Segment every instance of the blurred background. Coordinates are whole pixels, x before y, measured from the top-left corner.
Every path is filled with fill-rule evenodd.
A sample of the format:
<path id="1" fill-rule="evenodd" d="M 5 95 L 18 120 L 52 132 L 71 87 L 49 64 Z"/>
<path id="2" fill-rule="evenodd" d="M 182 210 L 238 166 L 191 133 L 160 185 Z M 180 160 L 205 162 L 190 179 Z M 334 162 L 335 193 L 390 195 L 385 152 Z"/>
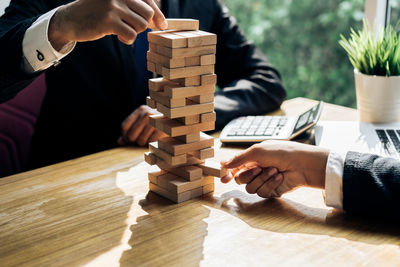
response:
<path id="1" fill-rule="evenodd" d="M 288 99 L 295 97 L 302 96 L 351 107 L 356 107 L 354 84 L 353 69 L 344 51 L 338 44 L 340 33 L 348 38 L 351 26 L 356 30 L 361 28 L 364 14 L 364 8 L 365 0 L 328 0 L 324 1 L 304 0 L 222 0 L 236 18 L 249 39 L 255 42 L 258 47 L 262 50 L 269 60 L 281 73 L 283 82 L 288 92 Z M 395 26 L 400 17 L 400 0 L 390 0 L 390 23 Z M 0 16 L 8 5 L 10 0 L 0 0 Z"/>
<path id="2" fill-rule="evenodd" d="M 258 47 L 262 50 L 269 60 L 281 73 L 283 82 L 288 92 L 288 99 L 301 96 L 356 108 L 353 69 L 344 51 L 338 44 L 341 34 L 349 37 L 350 27 L 360 29 L 362 25 L 365 0 L 330 0 L 324 1 L 302 0 L 222 0 L 236 18 L 248 38 L 255 42 Z"/>

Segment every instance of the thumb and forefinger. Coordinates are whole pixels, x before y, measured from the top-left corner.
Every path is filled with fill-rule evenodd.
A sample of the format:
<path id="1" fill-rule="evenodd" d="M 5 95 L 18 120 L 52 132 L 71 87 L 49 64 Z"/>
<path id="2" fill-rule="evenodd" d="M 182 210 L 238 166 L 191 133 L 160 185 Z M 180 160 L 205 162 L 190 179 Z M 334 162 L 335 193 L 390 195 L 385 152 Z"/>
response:
<path id="1" fill-rule="evenodd" d="M 238 154 L 231 159 L 227 161 L 222 161 L 221 164 L 222 167 L 230 169 L 237 168 L 248 163 L 253 162 L 257 162 L 257 160 L 255 157 L 254 149 L 251 147 L 250 147 L 243 152 L 239 154 Z"/>
<path id="2" fill-rule="evenodd" d="M 154 1 L 155 0 L 142 0 L 146 3 L 154 10 L 154 15 L 151 22 L 149 27 L 151 28 L 155 28 L 159 29 L 164 30 L 168 28 L 168 23 L 164 15 L 158 6 Z"/>

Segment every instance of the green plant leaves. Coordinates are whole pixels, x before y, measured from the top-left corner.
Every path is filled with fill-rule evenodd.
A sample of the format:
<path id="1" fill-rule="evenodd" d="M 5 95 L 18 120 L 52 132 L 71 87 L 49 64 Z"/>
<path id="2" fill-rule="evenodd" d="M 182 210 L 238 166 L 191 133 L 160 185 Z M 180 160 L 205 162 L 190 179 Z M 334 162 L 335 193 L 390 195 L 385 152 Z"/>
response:
<path id="1" fill-rule="evenodd" d="M 373 30 L 372 32 L 364 20 L 364 29 L 356 32 L 351 28 L 350 38 L 346 39 L 343 35 L 340 35 L 341 40 L 339 42 L 348 55 L 350 61 L 354 68 L 355 68 L 360 72 L 368 75 L 387 76 L 396 76 L 400 75 L 400 34 L 397 32 L 390 26 L 385 30 L 381 30 L 376 38 L 375 38 Z"/>

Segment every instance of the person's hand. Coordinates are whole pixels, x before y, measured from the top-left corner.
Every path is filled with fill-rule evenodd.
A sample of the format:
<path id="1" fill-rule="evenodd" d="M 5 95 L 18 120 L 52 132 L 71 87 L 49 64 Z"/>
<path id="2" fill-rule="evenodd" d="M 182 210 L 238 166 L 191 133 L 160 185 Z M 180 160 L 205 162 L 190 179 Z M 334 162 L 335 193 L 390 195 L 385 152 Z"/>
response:
<path id="1" fill-rule="evenodd" d="M 160 29 L 166 29 L 168 24 L 163 14 L 157 5 L 153 0 L 76 0 L 58 9 L 50 22 L 48 36 L 50 42 L 56 50 L 59 50 L 65 45 L 73 41 L 82 42 L 96 40 L 108 35 L 117 35 L 119 40 L 127 44 L 132 44 L 136 38 L 137 34 L 144 31 L 149 27 L 155 26 Z"/>
<path id="2" fill-rule="evenodd" d="M 167 136 L 166 134 L 156 129 L 149 124 L 149 115 L 159 114 L 157 111 L 145 105 L 142 105 L 127 117 L 123 122 L 121 126 L 122 130 L 122 136 L 118 140 L 118 144 L 123 145 L 134 143 L 136 142 L 139 146 L 146 146 L 148 143 L 156 141 L 163 137 Z"/>
<path id="3" fill-rule="evenodd" d="M 222 183 L 227 183 L 233 179 L 239 184 L 246 184 L 246 191 L 252 194 L 256 193 L 262 197 L 278 197 L 301 186 L 307 186 L 321 188 L 325 188 L 325 173 L 329 150 L 319 147 L 292 142 L 278 141 L 267 141 L 251 147 L 239 154 L 229 161 L 221 163 L 222 167 L 231 169 L 229 174 L 221 179 Z"/>

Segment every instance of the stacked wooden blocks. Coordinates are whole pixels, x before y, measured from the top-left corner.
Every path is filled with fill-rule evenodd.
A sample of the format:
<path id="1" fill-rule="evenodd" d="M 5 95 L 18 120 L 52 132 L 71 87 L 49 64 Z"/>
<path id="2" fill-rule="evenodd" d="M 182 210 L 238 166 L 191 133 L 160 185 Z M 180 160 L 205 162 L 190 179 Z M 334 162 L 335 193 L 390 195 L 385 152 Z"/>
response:
<path id="1" fill-rule="evenodd" d="M 205 160 L 214 157 L 214 138 L 201 132 L 214 129 L 216 117 L 214 110 L 214 90 L 216 82 L 214 71 L 217 37 L 213 34 L 198 30 L 199 22 L 195 20 L 175 20 L 168 20 L 169 30 L 165 31 L 155 31 L 148 33 L 149 49 L 147 54 L 148 70 L 163 77 L 148 80 L 150 95 L 147 99 L 147 105 L 158 110 L 163 115 L 155 115 L 150 117 L 150 124 L 170 136 L 149 144 L 150 152 L 145 154 L 145 161 L 151 165 L 157 165 L 149 172 L 150 190 L 171 200 L 178 203 L 206 194 L 214 190 L 214 177 L 221 177 L 226 175 L 226 170 L 220 168 L 219 164 Z"/>

